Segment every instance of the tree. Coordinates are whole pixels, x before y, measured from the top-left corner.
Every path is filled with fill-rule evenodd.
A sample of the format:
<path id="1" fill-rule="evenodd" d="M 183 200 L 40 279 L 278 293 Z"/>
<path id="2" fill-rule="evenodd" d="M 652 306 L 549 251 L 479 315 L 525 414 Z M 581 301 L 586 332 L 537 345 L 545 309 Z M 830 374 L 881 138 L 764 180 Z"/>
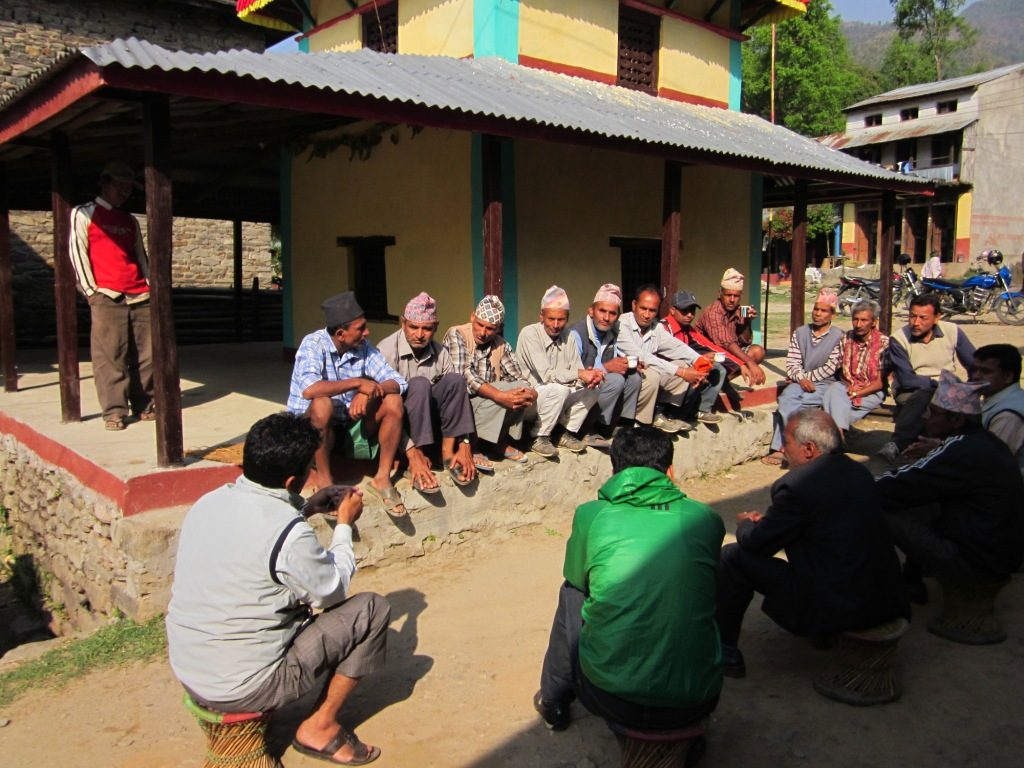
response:
<path id="1" fill-rule="evenodd" d="M 905 41 L 916 40 L 921 52 L 929 58 L 934 66 L 934 79 L 939 80 L 943 79 L 945 66 L 951 55 L 972 45 L 976 36 L 975 30 L 963 19 L 957 15 L 965 4 L 965 0 L 890 0 L 895 13 L 894 22 L 900 38 Z"/>
<path id="2" fill-rule="evenodd" d="M 818 136 L 843 130 L 845 123 L 842 109 L 866 92 L 860 70 L 851 63 L 838 17 L 834 15 L 830 0 L 816 0 L 809 4 L 805 14 L 778 25 L 776 47 L 776 121 L 803 135 Z M 743 47 L 743 111 L 766 118 L 770 117 L 770 78 L 771 28 L 766 26 L 754 29 L 750 40 Z"/>
<path id="3" fill-rule="evenodd" d="M 887 50 L 879 72 L 880 90 L 886 91 L 910 85 L 932 81 L 935 77 L 934 65 L 927 54 L 923 52 L 919 44 L 895 35 Z"/>

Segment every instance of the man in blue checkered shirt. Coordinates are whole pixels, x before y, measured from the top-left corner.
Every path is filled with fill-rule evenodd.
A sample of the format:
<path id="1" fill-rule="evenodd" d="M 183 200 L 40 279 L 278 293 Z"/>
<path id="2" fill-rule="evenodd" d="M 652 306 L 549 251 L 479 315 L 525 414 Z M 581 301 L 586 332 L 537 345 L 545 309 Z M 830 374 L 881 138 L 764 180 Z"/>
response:
<path id="1" fill-rule="evenodd" d="M 386 511 L 395 517 L 407 514 L 406 508 L 390 477 L 402 432 L 403 409 L 402 396 L 407 388 L 407 382 L 387 364 L 380 352 L 366 340 L 368 333 L 367 321 L 352 292 L 345 292 L 327 299 L 323 304 L 327 327 L 309 334 L 303 339 L 295 358 L 287 407 L 290 412 L 307 415 L 322 434 L 322 442 L 315 455 L 315 467 L 310 480 L 321 489 L 334 484 L 329 461 L 337 428 L 347 429 L 354 422 L 362 422 L 364 435 L 376 437 L 379 444 L 377 472 L 369 482 L 368 490 L 382 501 Z"/>

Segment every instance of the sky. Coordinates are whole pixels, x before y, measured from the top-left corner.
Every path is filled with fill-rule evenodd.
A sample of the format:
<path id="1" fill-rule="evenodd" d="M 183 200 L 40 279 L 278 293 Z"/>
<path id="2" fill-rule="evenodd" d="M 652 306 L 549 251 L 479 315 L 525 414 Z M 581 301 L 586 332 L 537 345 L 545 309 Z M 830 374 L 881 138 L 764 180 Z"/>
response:
<path id="1" fill-rule="evenodd" d="M 888 22 L 892 20 L 893 14 L 890 0 L 831 0 L 834 10 L 846 21 L 879 22 Z M 977 0 L 970 0 L 965 4 L 966 8 Z"/>

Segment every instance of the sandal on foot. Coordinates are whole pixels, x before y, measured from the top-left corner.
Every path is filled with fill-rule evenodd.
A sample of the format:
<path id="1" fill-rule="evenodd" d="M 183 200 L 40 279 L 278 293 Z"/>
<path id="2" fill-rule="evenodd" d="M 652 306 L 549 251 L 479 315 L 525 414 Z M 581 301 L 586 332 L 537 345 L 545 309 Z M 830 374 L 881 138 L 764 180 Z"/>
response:
<path id="1" fill-rule="evenodd" d="M 127 428 L 126 427 L 124 419 L 120 417 L 105 420 L 105 429 L 109 431 L 121 431 Z"/>
<path id="2" fill-rule="evenodd" d="M 473 453 L 473 462 L 478 472 L 486 474 L 494 474 L 495 470 L 493 463 L 485 456 L 480 453 Z"/>
<path id="3" fill-rule="evenodd" d="M 380 756 L 381 752 L 380 748 L 376 746 L 371 747 L 359 741 L 355 735 L 342 726 L 339 731 L 333 739 L 321 749 L 316 749 L 302 744 L 296 739 L 292 739 L 292 747 L 301 754 L 323 760 L 333 764 L 351 766 L 362 766 L 374 761 Z M 335 759 L 334 755 L 345 743 L 353 748 L 353 757 L 347 761 Z"/>
<path id="4" fill-rule="evenodd" d="M 390 515 L 396 517 L 405 517 L 408 513 L 401 496 L 394 486 L 390 485 L 384 490 L 377 489 L 372 483 L 367 483 L 366 487 L 372 495 L 382 502 L 385 512 Z"/>
<path id="5" fill-rule="evenodd" d="M 527 464 L 529 461 L 528 457 L 520 450 L 512 446 L 507 446 L 504 450 L 503 459 L 506 460 L 522 464 Z"/>
<path id="6" fill-rule="evenodd" d="M 143 411 L 139 413 L 138 417 L 140 421 L 156 421 L 156 412 L 154 403 L 150 403 Z"/>
<path id="7" fill-rule="evenodd" d="M 456 485 L 461 486 L 468 485 L 473 481 L 465 478 L 464 469 L 460 466 L 458 467 L 453 465 L 453 459 L 446 459 L 444 462 L 444 467 L 446 471 L 448 471 Z M 479 467 L 477 464 L 477 468 L 479 471 Z"/>
<path id="8" fill-rule="evenodd" d="M 780 451 L 773 451 L 773 452 L 761 458 L 761 463 L 766 465 L 779 467 L 782 466 L 786 456 Z"/>
<path id="9" fill-rule="evenodd" d="M 405 475 L 410 481 L 413 489 L 423 494 L 428 495 L 439 493 L 441 489 L 439 485 L 435 485 L 431 487 L 424 486 L 419 478 L 414 477 L 411 473 L 406 472 Z"/>

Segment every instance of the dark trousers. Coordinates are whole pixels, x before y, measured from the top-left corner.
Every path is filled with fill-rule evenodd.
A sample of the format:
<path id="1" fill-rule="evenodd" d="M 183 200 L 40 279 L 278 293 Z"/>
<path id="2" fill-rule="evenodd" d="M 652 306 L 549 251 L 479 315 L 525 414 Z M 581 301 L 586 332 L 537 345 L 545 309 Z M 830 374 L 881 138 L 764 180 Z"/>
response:
<path id="1" fill-rule="evenodd" d="M 593 715 L 632 728 L 648 730 L 669 730 L 683 727 L 710 714 L 717 704 L 718 698 L 690 707 L 680 708 L 647 706 L 627 700 L 599 688 L 589 681 L 580 668 L 578 648 L 583 625 L 582 614 L 584 594 L 568 582 L 564 582 L 559 591 L 559 599 L 541 672 L 541 698 L 548 703 L 567 703 L 576 697 Z"/>
<path id="2" fill-rule="evenodd" d="M 475 428 L 473 414 L 464 377 L 457 373 L 447 373 L 432 384 L 426 377 L 418 376 L 409 379 L 404 401 L 409 436 L 413 445 L 420 447 L 435 444 L 435 423 L 439 421 L 442 437 L 454 437 L 473 434 Z"/>
<path id="3" fill-rule="evenodd" d="M 934 394 L 935 390 L 931 388 L 900 391 L 894 398 L 898 407 L 896 414 L 894 426 L 893 441 L 901 451 L 914 442 L 921 433 L 923 426 L 923 415 Z"/>
<path id="4" fill-rule="evenodd" d="M 721 552 L 717 589 L 717 611 L 716 616 L 722 644 L 733 647 L 737 646 L 744 615 L 756 591 L 764 595 L 763 611 L 784 629 L 798 635 L 809 634 L 804 617 L 809 614 L 806 593 L 789 564 L 778 558 L 748 553 L 736 543 L 724 546 Z"/>
<path id="5" fill-rule="evenodd" d="M 103 417 L 107 420 L 127 417 L 130 408 L 138 415 L 151 403 L 153 395 L 152 355 L 149 301 L 128 304 L 124 296 L 116 301 L 98 292 L 89 297 L 91 317 L 91 352 L 94 380 Z"/>
<path id="6" fill-rule="evenodd" d="M 995 575 L 985 576 L 964 560 L 956 543 L 940 535 L 936 528 L 942 513 L 938 504 L 928 505 L 885 512 L 885 518 L 893 535 L 894 542 L 906 555 L 908 573 L 920 572 L 921 568 L 936 575 L 963 582 L 976 582 L 993 579 Z"/>

